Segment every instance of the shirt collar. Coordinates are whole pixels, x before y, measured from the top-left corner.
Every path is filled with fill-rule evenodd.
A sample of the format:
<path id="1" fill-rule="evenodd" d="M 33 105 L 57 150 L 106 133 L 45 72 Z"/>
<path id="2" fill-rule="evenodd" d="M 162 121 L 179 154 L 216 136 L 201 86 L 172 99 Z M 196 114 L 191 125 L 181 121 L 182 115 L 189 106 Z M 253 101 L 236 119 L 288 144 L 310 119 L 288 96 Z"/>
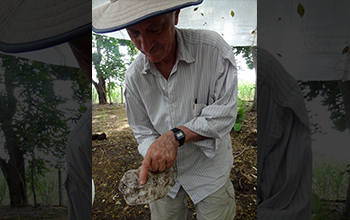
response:
<path id="1" fill-rule="evenodd" d="M 186 62 L 187 63 L 191 63 L 195 61 L 195 59 L 189 52 L 186 46 L 185 47 L 185 42 L 184 42 L 182 34 L 180 29 L 176 28 L 175 27 L 177 38 L 177 60 L 181 60 Z"/>
<path id="2" fill-rule="evenodd" d="M 141 53 L 140 56 L 142 56 L 143 64 L 144 62 L 144 67 L 142 71 L 140 72 L 143 74 L 145 74 L 150 73 L 151 65 L 151 63 L 145 55 Z"/>
<path id="3" fill-rule="evenodd" d="M 177 57 L 176 62 L 180 61 L 180 60 L 185 62 L 189 64 L 189 63 L 193 63 L 195 60 L 195 59 L 189 52 L 185 45 L 182 34 L 180 29 L 176 28 L 175 27 L 176 32 L 177 42 Z M 150 62 L 148 58 L 143 54 L 140 55 L 143 57 L 144 65 L 144 67 L 141 73 L 144 74 L 150 73 L 151 71 L 151 65 L 153 69 L 154 68 L 155 68 L 154 64 Z"/>

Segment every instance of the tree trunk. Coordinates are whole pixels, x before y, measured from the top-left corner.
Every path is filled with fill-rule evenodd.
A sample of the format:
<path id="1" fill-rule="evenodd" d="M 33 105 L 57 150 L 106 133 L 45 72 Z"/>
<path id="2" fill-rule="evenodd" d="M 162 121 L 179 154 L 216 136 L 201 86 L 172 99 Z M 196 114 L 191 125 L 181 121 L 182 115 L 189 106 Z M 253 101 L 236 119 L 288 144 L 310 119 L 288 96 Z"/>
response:
<path id="1" fill-rule="evenodd" d="M 34 168 L 35 170 L 35 155 L 33 150 L 32 155 L 31 171 L 31 177 L 32 187 L 33 197 L 34 203 L 34 207 L 37 207 L 38 206 L 36 198 L 35 185 L 34 175 L 35 171 Z"/>
<path id="2" fill-rule="evenodd" d="M 349 128 L 349 134 L 350 132 L 350 81 L 338 81 L 339 88 L 342 95 L 343 99 L 345 114 L 346 121 L 347 125 L 348 130 Z M 342 220 L 350 220 L 350 175 L 349 178 L 347 193 L 347 197 L 344 212 L 343 210 L 343 215 L 341 219 Z"/>
<path id="3" fill-rule="evenodd" d="M 112 104 L 111 95 L 111 87 L 110 80 L 107 81 L 109 81 L 108 84 L 108 93 L 109 99 L 109 103 Z"/>
<path id="4" fill-rule="evenodd" d="M 5 160 L 0 158 L 0 166 L 2 170 L 8 185 L 10 200 L 11 207 L 21 207 L 27 205 L 27 199 L 25 179 L 25 174 L 24 159 L 23 152 L 21 152 L 18 146 L 13 146 L 9 147 L 8 146 L 10 158 L 7 164 Z"/>
<path id="5" fill-rule="evenodd" d="M 255 71 L 256 76 L 255 87 L 254 99 L 253 101 L 252 110 L 256 111 L 257 109 L 257 56 L 255 51 L 255 47 L 253 46 L 250 47 L 251 54 L 252 52 L 253 63 Z"/>
<path id="6" fill-rule="evenodd" d="M 343 217 L 342 215 L 341 220 L 350 220 L 350 176 L 349 174 L 349 179 L 347 193 L 347 197 L 344 210 L 343 213 Z"/>
<path id="7" fill-rule="evenodd" d="M 123 87 L 121 85 L 121 102 L 123 105 Z"/>
<path id="8" fill-rule="evenodd" d="M 21 148 L 18 144 L 17 139 L 12 123 L 13 117 L 16 111 L 17 101 L 14 95 L 15 86 L 14 81 L 16 66 L 19 61 L 15 57 L 11 62 L 11 67 L 5 70 L 4 75 L 4 82 L 6 89 L 6 97 L 4 103 L 1 103 L 0 108 L 0 113 L 1 127 L 3 131 L 6 142 L 5 145 L 7 149 L 10 158 L 8 162 L 1 158 L 0 159 L 0 167 L 4 175 L 7 182 L 10 196 L 10 201 L 11 207 L 19 207 L 27 205 L 27 198 L 25 178 L 25 172 L 24 153 Z"/>
<path id="9" fill-rule="evenodd" d="M 92 57 L 92 60 L 96 68 L 98 80 L 99 80 L 97 84 L 95 81 L 91 81 L 94 85 L 98 94 L 99 100 L 99 104 L 105 104 L 107 103 L 106 90 L 105 79 L 102 75 L 99 69 L 99 66 L 102 60 L 101 48 L 102 48 L 100 40 L 102 39 L 102 36 L 99 36 L 97 42 L 96 46 L 97 48 L 97 55 Z"/>
<path id="10" fill-rule="evenodd" d="M 59 184 L 58 182 L 59 192 L 59 205 L 61 208 L 63 199 L 62 182 L 62 174 L 60 168 L 58 170 L 58 176 Z"/>
<path id="11" fill-rule="evenodd" d="M 93 81 L 92 83 L 93 83 L 95 87 L 98 94 L 99 100 L 99 104 L 105 104 L 107 103 L 106 90 L 105 80 L 101 75 L 99 78 L 99 82 L 97 83 Z"/>

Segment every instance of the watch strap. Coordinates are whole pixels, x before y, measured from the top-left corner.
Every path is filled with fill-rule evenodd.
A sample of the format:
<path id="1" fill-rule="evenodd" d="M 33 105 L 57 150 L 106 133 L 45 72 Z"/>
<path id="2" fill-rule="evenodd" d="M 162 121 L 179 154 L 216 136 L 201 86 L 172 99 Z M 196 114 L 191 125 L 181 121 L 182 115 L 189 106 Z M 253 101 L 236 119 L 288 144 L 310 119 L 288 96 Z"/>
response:
<path id="1" fill-rule="evenodd" d="M 176 128 L 171 129 L 172 132 L 173 130 L 175 138 L 179 143 L 179 147 L 183 145 L 185 141 L 185 135 L 183 131 L 182 130 L 175 127 Z M 182 139 L 181 137 L 180 139 L 177 135 L 178 132 L 181 132 L 183 135 Z"/>

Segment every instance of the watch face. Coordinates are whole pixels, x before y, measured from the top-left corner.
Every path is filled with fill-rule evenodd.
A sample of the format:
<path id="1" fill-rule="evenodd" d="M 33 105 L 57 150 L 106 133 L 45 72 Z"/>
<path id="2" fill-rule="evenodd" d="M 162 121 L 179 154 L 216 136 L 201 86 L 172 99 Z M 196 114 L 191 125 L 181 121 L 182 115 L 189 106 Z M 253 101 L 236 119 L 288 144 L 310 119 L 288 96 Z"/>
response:
<path id="1" fill-rule="evenodd" d="M 184 136 L 183 132 L 180 131 L 175 134 L 178 139 L 180 139 L 184 137 Z"/>

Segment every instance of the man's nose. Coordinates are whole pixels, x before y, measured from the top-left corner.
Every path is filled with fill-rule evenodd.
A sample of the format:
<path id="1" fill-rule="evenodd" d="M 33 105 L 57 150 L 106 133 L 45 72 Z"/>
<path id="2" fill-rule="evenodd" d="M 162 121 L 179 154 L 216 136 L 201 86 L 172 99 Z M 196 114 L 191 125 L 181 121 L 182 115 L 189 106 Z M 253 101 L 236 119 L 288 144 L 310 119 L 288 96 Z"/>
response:
<path id="1" fill-rule="evenodd" d="M 150 52 L 154 45 L 152 37 L 148 36 L 147 34 L 143 34 L 140 39 L 141 43 L 141 50 L 142 48 L 143 52 L 148 53 Z"/>

